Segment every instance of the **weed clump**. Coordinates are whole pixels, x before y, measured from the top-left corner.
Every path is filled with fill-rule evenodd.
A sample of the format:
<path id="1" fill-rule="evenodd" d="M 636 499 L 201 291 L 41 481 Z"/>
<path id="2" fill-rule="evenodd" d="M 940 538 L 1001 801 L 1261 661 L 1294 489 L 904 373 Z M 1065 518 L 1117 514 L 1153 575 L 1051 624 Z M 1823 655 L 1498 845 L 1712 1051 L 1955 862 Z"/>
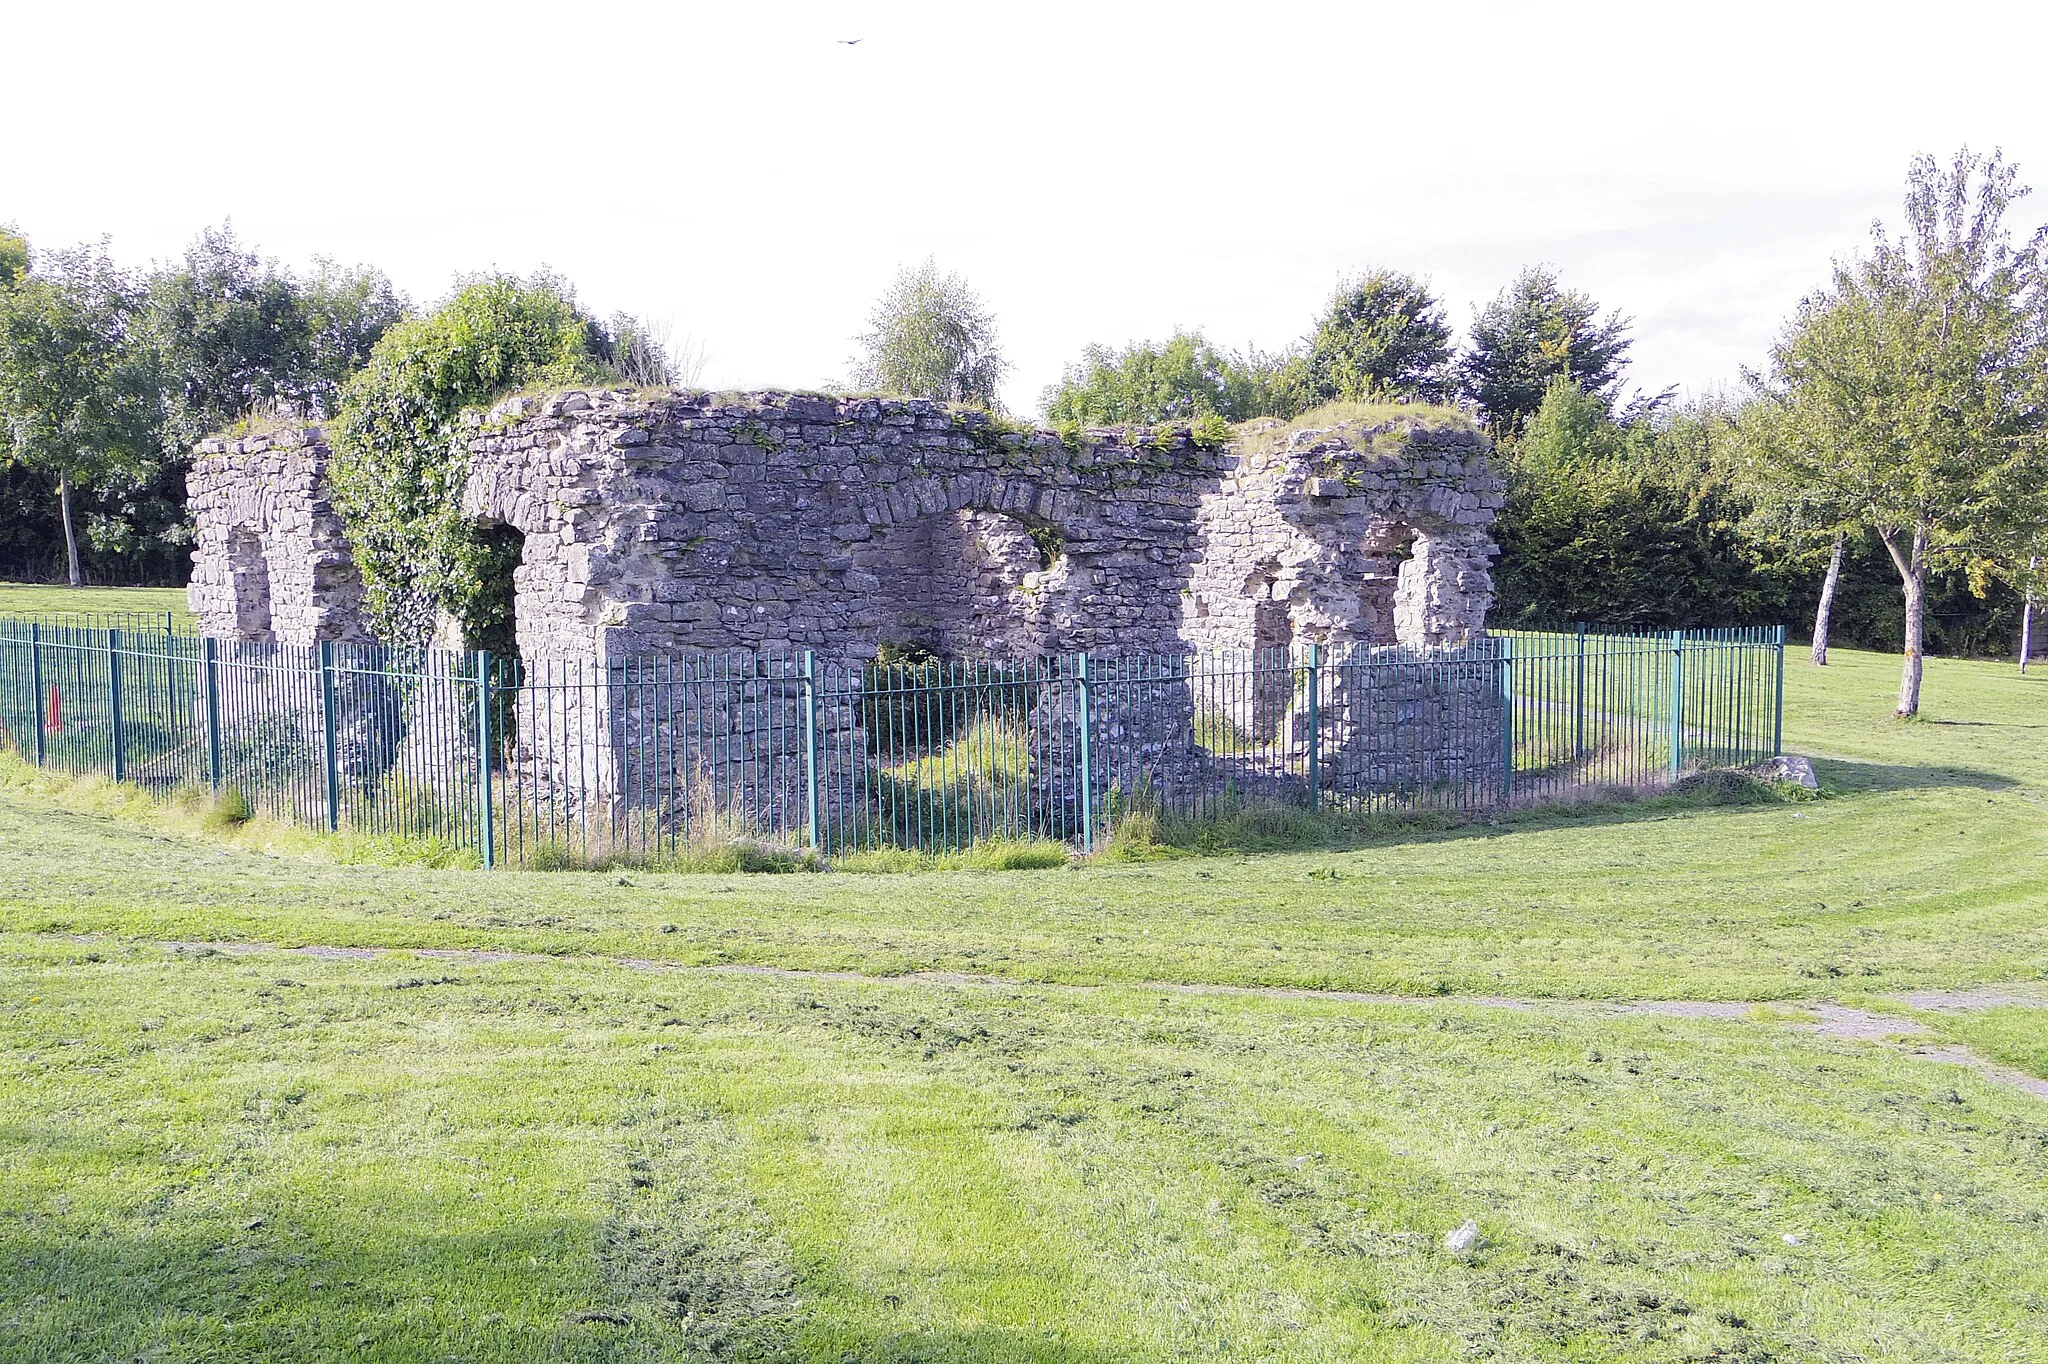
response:
<path id="1" fill-rule="evenodd" d="M 1706 806 L 1721 806 L 1775 803 L 1786 798 L 1779 787 L 1787 784 L 1767 782 L 1747 773 L 1730 769 L 1710 769 L 1686 775 L 1671 786 L 1670 794 L 1689 803 Z"/>
<path id="2" fill-rule="evenodd" d="M 941 870 L 1015 871 L 1057 869 L 1069 865 L 1073 852 L 1059 840 L 1035 836 L 988 838 L 956 852 L 924 852 L 901 848 L 875 848 L 840 854 L 830 864 L 835 871 L 857 874 L 894 874 Z"/>
<path id="3" fill-rule="evenodd" d="M 245 794 L 238 788 L 230 787 L 212 800 L 201 818 L 205 828 L 217 832 L 240 828 L 251 820 L 254 812 Z"/>

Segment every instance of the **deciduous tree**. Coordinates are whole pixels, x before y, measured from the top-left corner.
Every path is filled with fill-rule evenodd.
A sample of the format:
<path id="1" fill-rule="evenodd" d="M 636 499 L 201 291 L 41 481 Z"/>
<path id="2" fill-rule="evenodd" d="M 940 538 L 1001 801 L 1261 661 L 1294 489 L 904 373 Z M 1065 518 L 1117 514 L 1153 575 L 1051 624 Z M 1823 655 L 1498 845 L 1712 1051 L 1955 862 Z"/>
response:
<path id="1" fill-rule="evenodd" d="M 1838 264 L 1831 285 L 1804 300 L 1772 351 L 1770 372 L 1755 381 L 1773 407 L 1760 473 L 1786 487 L 1804 491 L 1876 531 L 1899 575 L 1904 602 L 1903 665 L 1896 714 L 1917 715 L 1923 668 L 1926 586 L 1931 567 L 1965 560 L 2012 569 L 2020 546 L 2035 544 L 2048 517 L 2048 453 L 2043 444 L 2044 399 L 2048 399 L 2048 351 L 2043 304 L 2048 301 L 2048 230 L 2015 247 L 2004 219 L 2025 191 L 2003 156 L 1979 157 L 1963 151 L 1945 167 L 1930 157 L 1915 158 L 1908 177 L 1904 234 L 1896 238 L 1877 225 L 1869 254 Z"/>
<path id="2" fill-rule="evenodd" d="M 133 279 L 114 265 L 102 246 L 44 253 L 29 271 L 0 292 L 0 458 L 46 476 L 60 501 L 69 583 L 83 585 L 72 502 L 73 485 L 122 464 L 134 464 L 152 454 L 160 409 L 151 349 L 137 336 L 142 293 Z"/>
<path id="3" fill-rule="evenodd" d="M 994 410 L 999 407 L 998 387 L 1009 366 L 1001 354 L 994 316 L 959 274 L 942 272 L 930 257 L 919 265 L 902 269 L 877 304 L 870 318 L 870 330 L 857 340 L 861 351 L 852 364 L 857 387 L 929 399 L 975 404 Z"/>
<path id="4" fill-rule="evenodd" d="M 1207 414 L 1237 418 L 1232 361 L 1197 332 L 1177 331 L 1167 343 L 1134 342 L 1120 350 L 1096 343 L 1085 347 L 1080 363 L 1067 367 L 1059 384 L 1045 393 L 1045 416 L 1054 423 L 1097 426 L 1188 421 Z"/>
<path id="5" fill-rule="evenodd" d="M 1441 305 L 1421 278 L 1379 269 L 1336 289 L 1307 342 L 1297 369 L 1298 405 L 1304 409 L 1330 401 L 1443 400 L 1451 388 L 1452 331 Z"/>

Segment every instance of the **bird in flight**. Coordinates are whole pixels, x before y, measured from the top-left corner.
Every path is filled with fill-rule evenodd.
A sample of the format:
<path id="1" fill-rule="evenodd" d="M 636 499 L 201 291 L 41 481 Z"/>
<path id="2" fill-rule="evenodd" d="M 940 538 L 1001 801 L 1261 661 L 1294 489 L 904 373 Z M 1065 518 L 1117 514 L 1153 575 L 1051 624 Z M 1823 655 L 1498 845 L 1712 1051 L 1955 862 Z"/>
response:
<path id="1" fill-rule="evenodd" d="M 853 46 L 858 44 L 863 41 L 862 37 L 849 40 L 835 40 L 841 45 Z"/>

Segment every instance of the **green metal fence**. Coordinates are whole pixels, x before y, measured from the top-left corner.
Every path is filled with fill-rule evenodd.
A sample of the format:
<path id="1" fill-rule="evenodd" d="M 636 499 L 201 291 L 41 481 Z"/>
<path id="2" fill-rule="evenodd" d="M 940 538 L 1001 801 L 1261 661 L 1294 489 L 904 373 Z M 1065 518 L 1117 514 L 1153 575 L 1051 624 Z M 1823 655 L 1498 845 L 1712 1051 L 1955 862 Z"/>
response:
<path id="1" fill-rule="evenodd" d="M 306 648 L 212 639 L 178 631 L 0 619 L 0 728 L 25 759 L 53 769 L 135 782 L 154 790 L 235 788 L 266 815 L 325 829 L 440 841 L 494 863 L 667 857 L 691 847 L 743 839 L 812 847 L 828 855 L 869 848 L 954 849 L 994 837 L 1039 836 L 1092 848 L 1129 811 L 1198 818 L 1267 803 L 1353 811 L 1494 808 L 1605 788 L 1659 786 L 1694 768 L 1755 763 L 1779 751 L 1784 632 L 1753 629 L 1627 635 L 1587 630 L 1505 635 L 1426 655 L 1390 648 L 1271 650 L 1236 655 L 1088 657 L 877 664 L 807 655 L 642 656 L 615 662 L 524 660 L 328 643 Z"/>

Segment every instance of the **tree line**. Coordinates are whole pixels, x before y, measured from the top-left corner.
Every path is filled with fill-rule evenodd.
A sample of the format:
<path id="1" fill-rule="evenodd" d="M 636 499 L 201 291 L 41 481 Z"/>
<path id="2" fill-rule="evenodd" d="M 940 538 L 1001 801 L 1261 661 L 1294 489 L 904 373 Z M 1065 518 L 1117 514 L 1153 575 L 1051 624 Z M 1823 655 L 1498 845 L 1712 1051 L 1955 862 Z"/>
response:
<path id="1" fill-rule="evenodd" d="M 249 250 L 226 225 L 202 231 L 177 261 L 144 272 L 123 269 L 102 243 L 37 251 L 16 231 L 0 226 L 0 575 L 63 576 L 69 581 L 182 582 L 192 540 L 184 509 L 183 477 L 194 443 L 209 433 L 264 419 L 323 421 L 342 413 L 353 382 L 361 405 L 374 377 L 402 372 L 436 390 L 439 403 L 478 401 L 496 387 L 524 381 L 550 362 L 635 383 L 666 383 L 672 374 L 664 334 L 626 313 L 602 320 L 586 315 L 566 281 L 544 272 L 527 281 L 493 274 L 460 280 L 450 297 L 423 317 L 381 270 L 320 259 L 302 274 Z"/>
<path id="2" fill-rule="evenodd" d="M 1462 349 L 1425 279 L 1384 269 L 1340 285 L 1302 339 L 1282 352 L 1224 351 L 1197 329 L 1117 348 L 1090 344 L 1042 399 L 1049 420 L 1077 426 L 1298 417 L 1331 403 L 1455 402 L 1490 430 L 1510 494 L 1498 523 L 1497 626 L 1595 624 L 1640 629 L 1812 619 L 1812 661 L 1825 664 L 1830 638 L 1903 650 L 1898 715 L 1917 714 L 1924 653 L 1994 654 L 2027 637 L 2048 551 L 2048 226 L 2016 241 L 2008 219 L 2027 192 L 2010 162 L 1963 151 L 1944 164 L 1923 155 L 1910 165 L 1901 233 L 1875 224 L 1868 247 L 1837 263 L 1830 280 L 1800 301 L 1759 368 L 1735 392 L 1678 403 L 1674 391 L 1626 393 L 1631 320 L 1564 286 L 1548 267 L 1529 267 L 1476 313 Z M 916 392 L 990 402 L 1002 364 L 989 314 L 963 282 L 927 264 L 905 273 L 878 312 L 861 370 Z M 943 336 L 975 354 L 974 383 L 919 382 L 947 368 Z"/>
<path id="3" fill-rule="evenodd" d="M 1463 346 L 1426 278 L 1383 268 L 1342 283 L 1297 342 L 1277 352 L 1224 350 L 1195 329 L 1155 342 L 1087 346 L 1041 399 L 1044 419 L 1060 427 L 1295 419 L 1332 404 L 1454 403 L 1491 432 L 1510 494 L 1499 522 L 1496 623 L 1507 627 L 1585 623 L 1639 629 L 1813 619 L 1813 661 L 1824 664 L 1830 638 L 1904 650 L 1898 713 L 1914 714 L 1925 651 L 1983 654 L 2007 649 L 2039 579 L 2048 527 L 2048 227 L 2017 240 L 2008 220 L 2027 193 L 2009 162 L 1962 152 L 1946 163 L 1918 157 L 1909 170 L 1901 233 L 1882 226 L 1792 312 L 1762 365 L 1735 392 L 1686 402 L 1627 388 L 1632 322 L 1535 265 L 1475 312 Z M 458 521 L 451 489 L 460 409 L 524 384 L 610 380 L 647 386 L 695 378 L 667 352 L 666 336 L 627 314 L 593 318 L 559 276 L 467 278 L 433 310 L 418 313 L 380 271 L 320 261 L 304 276 L 254 254 L 225 227 L 202 233 L 179 262 L 142 275 L 119 270 L 103 245 L 36 253 L 16 234 L 0 231 L 0 573 L 62 562 L 74 584 L 88 560 L 103 578 L 178 580 L 190 537 L 181 506 L 183 463 L 198 436 L 268 412 L 337 422 L 336 489 L 380 620 L 416 637 L 440 609 L 489 634 L 472 586 L 492 548 Z M 898 272 L 858 341 L 847 387 L 998 407 L 1005 362 L 993 313 L 961 278 L 928 260 Z M 398 601 L 401 581 L 428 597 Z"/>

